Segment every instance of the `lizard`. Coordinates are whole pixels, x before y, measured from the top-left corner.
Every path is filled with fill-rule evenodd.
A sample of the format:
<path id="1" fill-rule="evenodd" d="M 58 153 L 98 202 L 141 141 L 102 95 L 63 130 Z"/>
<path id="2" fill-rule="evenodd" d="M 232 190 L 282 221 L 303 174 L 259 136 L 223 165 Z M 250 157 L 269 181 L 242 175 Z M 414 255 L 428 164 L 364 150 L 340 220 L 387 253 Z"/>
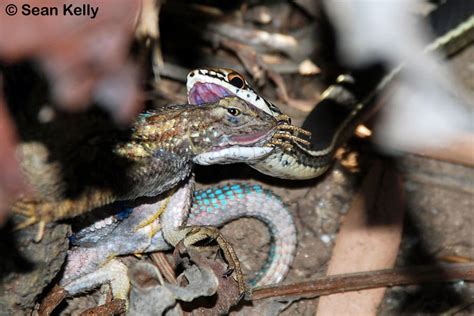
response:
<path id="1" fill-rule="evenodd" d="M 193 182 L 190 181 L 178 188 L 174 194 L 170 195 L 165 194 L 134 206 L 118 205 L 112 208 L 114 214 L 98 220 L 93 213 L 85 219 L 90 225 L 81 228 L 70 237 L 73 248 L 68 251 L 68 256 L 64 271 L 59 283 L 71 296 L 87 291 L 107 282 L 111 285 L 114 298 L 127 300 L 130 287 L 126 266 L 114 258 L 121 255 L 145 253 L 171 249 L 166 239 L 169 228 L 186 224 L 194 227 L 208 225 L 219 227 L 228 222 L 241 217 L 254 217 L 264 222 L 270 229 L 273 241 L 269 259 L 253 281 L 248 282 L 257 286 L 267 285 L 280 282 L 286 274 L 295 255 L 296 243 L 296 230 L 291 216 L 280 198 L 259 185 L 231 184 L 193 191 Z M 180 212 L 184 216 L 173 216 Z"/>
<path id="2" fill-rule="evenodd" d="M 20 200 L 13 205 L 14 212 L 29 218 L 23 226 L 38 222 L 45 223 L 75 217 L 102 206 L 118 201 L 134 200 L 140 197 L 154 197 L 176 188 L 189 180 L 193 164 L 201 159 L 218 162 L 232 162 L 258 158 L 268 153 L 271 149 L 263 146 L 273 135 L 277 123 L 274 118 L 238 99 L 231 97 L 200 107 L 189 105 L 171 105 L 141 114 L 128 133 L 117 133 L 94 135 L 85 135 L 84 142 L 66 147 L 63 154 L 70 159 L 69 164 L 61 169 L 46 153 L 42 158 L 30 154 L 32 144 L 24 144 L 19 150 L 23 172 L 28 183 L 37 190 L 34 200 Z M 174 218 L 176 225 L 163 228 L 165 240 L 173 246 L 183 240 L 187 246 L 206 238 L 215 238 L 224 253 L 224 257 L 238 281 L 240 291 L 245 293 L 246 287 L 239 263 L 231 246 L 222 237 L 217 229 L 210 227 L 184 227 L 180 225 L 187 212 L 176 214 L 165 211 L 163 215 Z M 84 179 L 90 181 L 86 183 L 71 181 L 75 186 L 70 188 L 65 185 L 68 176 Z"/>

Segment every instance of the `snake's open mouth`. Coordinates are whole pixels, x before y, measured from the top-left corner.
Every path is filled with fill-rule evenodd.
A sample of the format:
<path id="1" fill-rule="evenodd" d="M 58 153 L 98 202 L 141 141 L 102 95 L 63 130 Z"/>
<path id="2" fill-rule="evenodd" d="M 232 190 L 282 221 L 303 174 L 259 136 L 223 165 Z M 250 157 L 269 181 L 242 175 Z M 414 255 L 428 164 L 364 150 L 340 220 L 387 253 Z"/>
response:
<path id="1" fill-rule="evenodd" d="M 189 91 L 188 96 L 188 102 L 191 104 L 198 105 L 216 102 L 223 98 L 236 95 L 220 85 L 211 83 L 196 82 Z M 274 132 L 272 128 L 267 130 L 252 133 L 230 136 L 222 143 L 226 144 L 218 147 L 222 148 L 230 146 L 253 146 L 265 144 L 272 136 Z"/>
<path id="2" fill-rule="evenodd" d="M 221 99 L 230 96 L 236 96 L 225 88 L 219 85 L 212 83 L 206 83 L 196 82 L 191 89 L 188 94 L 188 102 L 191 104 L 199 105 L 207 103 L 211 103 L 216 102 Z"/>

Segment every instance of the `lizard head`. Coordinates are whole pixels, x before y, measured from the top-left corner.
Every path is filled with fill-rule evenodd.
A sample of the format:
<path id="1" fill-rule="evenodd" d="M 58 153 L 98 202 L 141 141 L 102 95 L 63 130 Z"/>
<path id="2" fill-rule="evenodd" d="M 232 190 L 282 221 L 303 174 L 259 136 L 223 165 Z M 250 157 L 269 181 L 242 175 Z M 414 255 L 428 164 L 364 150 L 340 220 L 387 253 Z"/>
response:
<path id="1" fill-rule="evenodd" d="M 198 106 L 189 104 L 181 105 L 168 105 L 148 112 L 142 113 L 134 124 L 130 140 L 120 147 L 119 153 L 129 158 L 140 159 L 160 155 L 164 152 L 173 153 L 186 156 L 196 163 L 205 165 L 255 161 L 266 156 L 274 149 L 267 144 L 276 131 L 277 121 L 274 117 L 250 105 L 243 100 L 236 97 L 228 97 L 219 99 L 215 102 Z"/>
<path id="2" fill-rule="evenodd" d="M 274 117 L 236 97 L 227 97 L 218 99 L 215 103 L 204 104 L 198 107 L 194 107 L 195 115 L 201 115 L 201 118 L 190 125 L 189 135 L 193 150 L 195 154 L 194 162 L 201 164 L 208 164 L 242 162 L 246 162 L 261 158 L 269 154 L 272 150 L 272 148 L 264 146 L 274 134 L 277 122 Z"/>
<path id="3" fill-rule="evenodd" d="M 196 105 L 200 105 L 206 103 L 215 102 L 220 99 L 229 96 L 235 96 L 245 101 L 260 110 L 274 117 L 282 116 L 282 113 L 275 105 L 256 93 L 256 92 L 242 75 L 232 69 L 220 68 L 200 68 L 192 71 L 188 74 L 187 79 L 188 103 Z"/>

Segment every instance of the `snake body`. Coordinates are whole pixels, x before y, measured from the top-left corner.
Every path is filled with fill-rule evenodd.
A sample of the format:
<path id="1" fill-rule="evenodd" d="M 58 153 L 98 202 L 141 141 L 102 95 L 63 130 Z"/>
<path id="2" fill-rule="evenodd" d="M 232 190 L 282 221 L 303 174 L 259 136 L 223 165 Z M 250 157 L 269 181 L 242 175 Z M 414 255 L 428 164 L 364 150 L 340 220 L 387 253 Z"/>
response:
<path id="1" fill-rule="evenodd" d="M 292 126 L 290 120 L 274 105 L 256 92 L 242 75 L 231 69 L 202 68 L 191 71 L 187 78 L 188 100 L 190 104 L 199 104 L 214 101 L 225 96 L 234 95 L 257 107 L 281 121 L 280 130 L 275 133 L 282 140 L 272 144 L 272 152 L 260 160 L 247 163 L 252 167 L 265 174 L 286 179 L 310 179 L 321 175 L 330 167 L 336 149 L 352 135 L 354 130 L 373 111 L 374 97 L 396 78 L 404 66 L 400 65 L 387 73 L 381 67 L 375 66 L 362 73 L 345 74 L 338 76 L 337 80 L 322 93 L 320 101 L 306 119 L 301 129 Z M 428 16 L 433 33 L 439 35 L 425 48 L 425 52 L 441 51 L 448 56 L 474 41 L 474 1 L 446 1 Z M 312 135 L 309 143 L 301 139 L 308 135 Z"/>

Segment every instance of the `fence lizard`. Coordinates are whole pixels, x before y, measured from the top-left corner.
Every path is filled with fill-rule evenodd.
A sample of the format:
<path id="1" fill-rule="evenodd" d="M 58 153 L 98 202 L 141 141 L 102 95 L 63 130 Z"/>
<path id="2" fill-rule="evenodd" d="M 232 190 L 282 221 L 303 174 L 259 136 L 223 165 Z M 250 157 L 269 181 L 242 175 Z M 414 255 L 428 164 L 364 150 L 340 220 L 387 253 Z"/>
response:
<path id="1" fill-rule="evenodd" d="M 273 148 L 263 147 L 273 134 L 276 123 L 275 118 L 232 96 L 213 103 L 198 107 L 191 105 L 178 105 L 168 106 L 142 114 L 135 123 L 130 132 L 93 135 L 87 135 L 88 131 L 84 131 L 85 137 L 81 143 L 64 147 L 62 161 L 67 161 L 69 165 L 60 165 L 46 153 L 41 157 L 30 155 L 28 143 L 19 148 L 23 171 L 28 182 L 37 192 L 35 199 L 17 201 L 13 206 L 14 213 L 27 217 L 21 228 L 36 222 L 45 223 L 74 217 L 116 201 L 133 200 L 140 197 L 154 197 L 171 190 L 179 185 L 186 185 L 194 162 L 206 164 L 254 160 L 269 153 Z M 168 210 L 162 214 L 174 220 L 175 225 L 170 225 L 168 233 L 166 227 L 162 227 L 166 241 L 174 246 L 180 241 L 185 240 L 189 245 L 206 238 L 215 238 L 224 252 L 224 256 L 231 269 L 235 271 L 241 291 L 246 290 L 238 261 L 232 248 L 222 237 L 216 228 L 208 227 L 181 227 L 188 213 L 174 207 L 172 211 Z"/>

